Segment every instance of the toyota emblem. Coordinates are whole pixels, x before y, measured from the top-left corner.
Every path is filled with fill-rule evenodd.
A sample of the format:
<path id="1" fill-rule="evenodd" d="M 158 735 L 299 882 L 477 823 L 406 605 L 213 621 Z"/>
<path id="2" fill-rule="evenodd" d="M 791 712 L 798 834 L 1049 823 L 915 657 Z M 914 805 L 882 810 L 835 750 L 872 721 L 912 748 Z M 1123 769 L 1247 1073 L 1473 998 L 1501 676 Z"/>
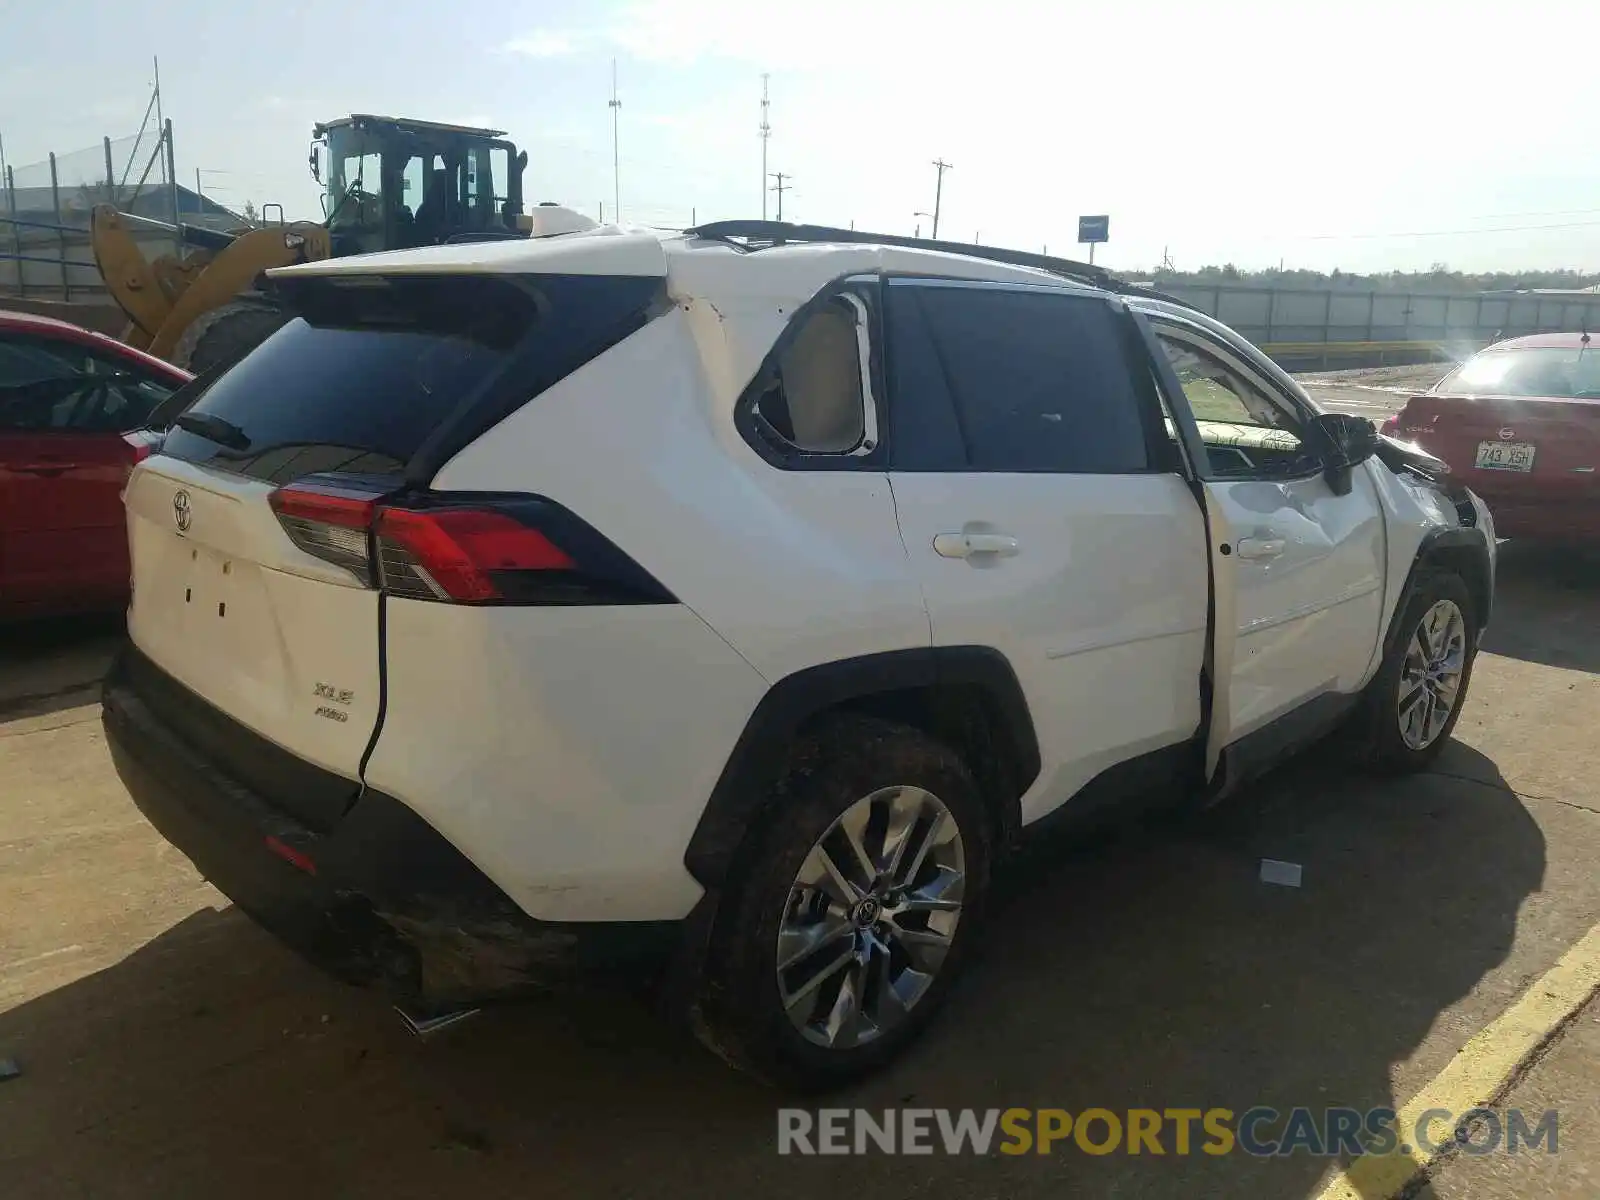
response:
<path id="1" fill-rule="evenodd" d="M 1501 440 L 1510 441 L 1514 439 L 1516 435 L 1514 429 L 1507 427 L 1499 430 L 1498 435 Z"/>
<path id="2" fill-rule="evenodd" d="M 185 489 L 180 489 L 174 494 L 172 503 L 175 520 L 179 532 L 188 532 L 192 522 L 192 516 L 189 493 Z"/>

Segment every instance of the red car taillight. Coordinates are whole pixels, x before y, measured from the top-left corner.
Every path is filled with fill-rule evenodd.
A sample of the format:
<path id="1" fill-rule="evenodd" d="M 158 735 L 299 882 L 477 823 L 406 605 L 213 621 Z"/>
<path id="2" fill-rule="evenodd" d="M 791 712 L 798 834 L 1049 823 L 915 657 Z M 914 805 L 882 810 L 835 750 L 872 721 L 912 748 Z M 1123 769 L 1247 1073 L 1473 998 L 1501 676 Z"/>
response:
<path id="1" fill-rule="evenodd" d="M 1398 435 L 1399 425 L 1399 417 L 1397 415 L 1388 417 L 1381 425 L 1379 431 L 1383 435 L 1394 437 Z"/>
<path id="2" fill-rule="evenodd" d="M 314 476 L 277 489 L 268 500 L 289 538 L 304 552 L 347 569 L 366 585 L 400 598 L 459 604 L 621 604 L 673 602 L 673 597 L 632 559 L 569 511 L 543 498 L 527 495 L 401 494 L 356 477 Z"/>

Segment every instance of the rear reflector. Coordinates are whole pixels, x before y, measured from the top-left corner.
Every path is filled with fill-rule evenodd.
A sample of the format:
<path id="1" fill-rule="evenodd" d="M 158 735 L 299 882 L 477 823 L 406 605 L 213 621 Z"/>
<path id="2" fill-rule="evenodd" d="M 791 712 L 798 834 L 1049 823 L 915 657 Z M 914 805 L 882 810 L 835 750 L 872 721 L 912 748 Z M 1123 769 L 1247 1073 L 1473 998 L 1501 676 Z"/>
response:
<path id="1" fill-rule="evenodd" d="M 307 854 L 290 846 L 275 836 L 269 835 L 265 838 L 265 844 L 268 850 L 299 870 L 313 876 L 317 874 L 316 863 Z"/>
<path id="2" fill-rule="evenodd" d="M 573 513 L 543 498 L 525 495 L 403 492 L 387 477 L 328 474 L 307 477 L 273 491 L 268 500 L 287 536 L 304 552 L 349 570 L 360 583 L 399 598 L 458 604 L 567 605 L 670 603 L 675 599 L 632 559 Z"/>

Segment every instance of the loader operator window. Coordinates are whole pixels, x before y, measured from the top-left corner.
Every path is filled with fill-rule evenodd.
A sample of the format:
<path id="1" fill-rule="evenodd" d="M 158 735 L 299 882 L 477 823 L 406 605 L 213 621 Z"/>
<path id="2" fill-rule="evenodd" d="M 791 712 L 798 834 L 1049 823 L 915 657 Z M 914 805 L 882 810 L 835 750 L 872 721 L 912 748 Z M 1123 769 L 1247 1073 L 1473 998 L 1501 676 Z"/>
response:
<path id="1" fill-rule="evenodd" d="M 473 230 L 487 230 L 503 224 L 505 208 L 508 199 L 505 186 L 509 177 L 508 152 L 502 147 L 474 145 L 465 158 L 465 176 L 464 211 L 466 228 Z"/>
<path id="2" fill-rule="evenodd" d="M 360 235 L 362 250 L 382 249 L 383 232 L 383 178 L 381 157 L 377 152 L 361 153 L 360 143 L 345 147 L 348 152 L 333 156 L 329 180 L 329 225 L 332 230 Z M 376 238 L 370 246 L 365 243 Z"/>
<path id="3" fill-rule="evenodd" d="M 447 224 L 447 210 L 451 189 L 450 173 L 441 155 L 422 155 L 409 156 L 401 173 L 402 194 L 397 214 L 397 240 L 399 246 L 419 246 L 433 244 L 441 240 Z"/>

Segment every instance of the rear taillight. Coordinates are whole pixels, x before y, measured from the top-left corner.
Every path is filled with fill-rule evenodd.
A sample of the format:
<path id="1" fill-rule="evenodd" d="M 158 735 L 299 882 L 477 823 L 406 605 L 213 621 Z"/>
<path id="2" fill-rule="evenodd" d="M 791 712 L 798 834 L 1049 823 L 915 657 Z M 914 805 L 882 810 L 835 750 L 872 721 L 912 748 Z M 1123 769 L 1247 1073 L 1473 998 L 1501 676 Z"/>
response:
<path id="1" fill-rule="evenodd" d="M 1397 436 L 1399 428 L 1399 419 L 1397 414 L 1388 418 L 1382 422 L 1379 431 L 1382 435 L 1391 436 Z"/>
<path id="2" fill-rule="evenodd" d="M 673 602 L 673 598 L 652 576 L 585 522 L 555 503 L 536 496 L 405 493 L 360 477 L 312 476 L 274 491 L 269 501 L 287 535 L 301 550 L 349 570 L 364 584 L 399 598 L 458 604 L 621 604 Z"/>
<path id="3" fill-rule="evenodd" d="M 377 511 L 377 502 L 385 491 L 330 477 L 313 477 L 279 488 L 269 495 L 269 503 L 288 536 L 302 551 L 346 569 L 369 587 L 374 583 L 369 548 L 369 532 Z"/>
<path id="4" fill-rule="evenodd" d="M 384 588 L 396 595 L 461 603 L 481 603 L 507 599 L 495 577 L 526 573 L 563 573 L 575 570 L 575 562 L 537 529 L 493 508 L 451 508 L 426 511 L 388 507 L 378 515 L 377 533 Z"/>

